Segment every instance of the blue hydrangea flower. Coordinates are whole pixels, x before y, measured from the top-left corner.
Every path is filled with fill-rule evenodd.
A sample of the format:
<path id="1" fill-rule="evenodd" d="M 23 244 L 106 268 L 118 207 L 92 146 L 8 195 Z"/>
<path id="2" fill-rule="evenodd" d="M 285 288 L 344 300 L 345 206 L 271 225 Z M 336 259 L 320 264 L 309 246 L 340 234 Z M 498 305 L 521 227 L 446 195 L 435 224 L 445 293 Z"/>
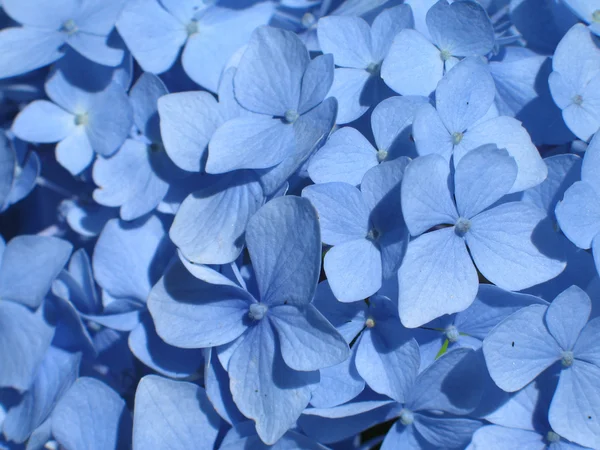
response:
<path id="1" fill-rule="evenodd" d="M 574 25 L 557 46 L 553 59 L 553 71 L 549 77 L 549 85 L 554 101 L 562 111 L 563 119 L 572 132 L 580 139 L 588 141 L 600 126 L 600 50 L 595 43 L 589 30 L 582 24 Z M 583 65 L 581 61 L 587 61 Z"/>
<path id="2" fill-rule="evenodd" d="M 320 236 L 316 213 L 308 200 L 295 197 L 281 197 L 268 202 L 251 218 L 246 231 L 246 240 L 254 269 L 258 291 L 256 296 L 224 276 L 205 267 L 188 265 L 194 276 L 181 265 L 174 265 L 151 291 L 149 306 L 160 336 L 168 343 L 184 348 L 217 347 L 218 357 L 229 374 L 231 394 L 238 408 L 247 417 L 255 421 L 258 435 L 266 444 L 273 444 L 293 425 L 310 400 L 311 391 L 319 380 L 318 369 L 340 363 L 349 356 L 348 346 L 342 337 L 311 303 L 320 271 Z"/>
<path id="3" fill-rule="evenodd" d="M 591 310 L 591 301 L 585 292 L 574 286 L 557 296 L 549 306 L 534 305 L 521 309 L 510 316 L 493 329 L 483 342 L 483 350 L 490 375 L 496 384 L 505 391 L 512 392 L 519 390 L 533 380 L 543 371 L 559 361 L 561 366 L 559 381 L 550 406 L 549 421 L 553 430 L 561 436 L 578 444 L 593 448 L 598 447 L 600 440 L 599 426 L 600 402 L 598 380 L 600 380 L 599 352 L 597 336 L 600 319 L 588 320 Z"/>
<path id="4" fill-rule="evenodd" d="M 417 157 L 412 134 L 412 124 L 415 113 L 419 107 L 428 101 L 425 97 L 415 96 L 394 96 L 379 103 L 374 109 L 371 115 L 371 127 L 374 135 L 375 147 L 359 131 L 351 127 L 344 127 L 333 132 L 325 144 L 310 158 L 307 170 L 310 177 L 315 183 L 342 182 L 358 186 L 368 170 L 385 161 L 391 161 L 401 156 Z"/>
<path id="5" fill-rule="evenodd" d="M 117 28 L 136 60 L 145 71 L 158 74 L 166 71 L 174 64 L 183 46 L 182 63 L 185 71 L 190 78 L 203 87 L 216 93 L 222 72 L 230 58 L 237 49 L 246 43 L 256 27 L 267 24 L 274 11 L 274 4 L 268 1 L 259 3 L 242 10 L 233 10 L 211 5 L 201 0 L 132 0 L 127 2 L 117 24 Z"/>
<path id="6" fill-rule="evenodd" d="M 127 96 L 122 86 L 114 83 L 99 93 L 91 93 L 74 86 L 61 71 L 55 71 L 47 81 L 45 87 L 47 95 L 53 101 L 37 100 L 29 104 L 15 119 L 12 128 L 14 134 L 25 141 L 37 143 L 58 143 L 56 147 L 56 160 L 71 173 L 75 175 L 80 173 L 91 164 L 95 152 L 108 157 L 117 150 L 128 136 L 133 120 L 133 113 Z"/>
<path id="7" fill-rule="evenodd" d="M 581 181 L 576 182 L 564 192 L 564 198 L 556 206 L 556 217 L 563 233 L 576 245 L 580 248 L 587 249 L 592 248 L 597 270 L 600 274 L 600 238 L 596 238 L 600 232 L 600 185 L 598 181 L 598 170 L 600 170 L 600 134 L 596 134 L 586 151 L 581 167 Z"/>
<path id="8" fill-rule="evenodd" d="M 4 0 L 3 9 L 10 17 L 24 26 L 5 28 L 0 34 L 0 79 L 22 74 L 47 65 L 61 58 L 64 54 L 63 45 L 67 45 L 89 59 L 100 64 L 116 67 L 123 60 L 124 51 L 111 45 L 106 41 L 126 0 L 91 0 L 84 2 L 76 0 L 63 0 L 57 4 L 51 4 L 42 0 Z"/>
<path id="9" fill-rule="evenodd" d="M 408 240 L 408 231 L 404 222 L 400 202 L 400 186 L 404 170 L 408 163 L 408 158 L 402 158 L 397 160 L 376 166 L 369 170 L 362 180 L 360 189 L 348 184 L 336 182 L 319 184 L 306 187 L 302 193 L 303 197 L 308 198 L 318 211 L 323 243 L 333 246 L 327 252 L 324 259 L 324 269 L 333 292 L 340 301 L 347 302 L 363 300 L 381 289 L 382 281 L 396 275 L 404 254 Z"/>
<path id="10" fill-rule="evenodd" d="M 371 26 L 361 17 L 334 15 L 322 18 L 318 23 L 317 32 L 321 51 L 326 54 L 332 54 L 336 65 L 333 83 L 328 95 L 336 98 L 338 102 L 338 111 L 337 124 L 343 124 L 353 121 L 363 115 L 381 96 L 380 91 L 385 88 L 380 77 L 381 64 L 388 53 L 394 37 L 402 30 L 414 26 L 410 6 L 400 5 L 382 11 L 374 20 Z"/>
<path id="11" fill-rule="evenodd" d="M 418 95 L 429 96 L 443 76 L 447 72 L 457 63 L 459 57 L 482 56 L 491 51 L 495 41 L 494 32 L 491 22 L 482 6 L 475 2 L 462 0 L 449 3 L 445 0 L 440 0 L 427 10 L 426 21 L 431 41 L 416 30 L 408 29 L 401 31 L 395 38 L 381 68 L 381 75 L 386 84 L 396 92 L 402 95 Z"/>
<path id="12" fill-rule="evenodd" d="M 542 253 L 536 243 L 552 232 L 542 221 L 547 217 L 544 211 L 526 202 L 510 202 L 493 206 L 509 192 L 517 179 L 517 163 L 505 150 L 485 146 L 469 152 L 458 162 L 452 181 L 447 160 L 441 156 L 433 154 L 417 158 L 407 166 L 402 184 L 402 209 L 407 226 L 412 236 L 420 236 L 410 242 L 399 272 L 399 308 L 401 320 L 406 327 L 418 327 L 442 315 L 464 310 L 473 302 L 478 288 L 477 268 L 485 277 L 503 289 L 520 290 L 551 279 L 564 270 L 566 263 Z"/>

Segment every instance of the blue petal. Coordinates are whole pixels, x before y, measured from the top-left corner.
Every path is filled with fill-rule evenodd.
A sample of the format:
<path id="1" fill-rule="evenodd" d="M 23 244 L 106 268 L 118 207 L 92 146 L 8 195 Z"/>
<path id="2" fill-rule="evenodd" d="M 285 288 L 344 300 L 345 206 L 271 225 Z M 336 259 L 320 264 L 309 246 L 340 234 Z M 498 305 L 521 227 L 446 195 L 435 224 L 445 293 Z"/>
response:
<path id="1" fill-rule="evenodd" d="M 116 67 L 122 62 L 124 55 L 124 51 L 120 49 L 109 46 L 107 36 L 99 36 L 94 34 L 90 34 L 86 32 L 78 32 L 73 35 L 68 37 L 67 42 L 69 46 L 85 57 L 96 63 L 112 67 Z"/>
<path id="2" fill-rule="evenodd" d="M 240 254 L 244 245 L 244 233 L 248 221 L 260 207 L 263 202 L 263 195 L 261 186 L 252 173 L 245 171 L 217 180 L 207 188 L 190 194 L 181 205 L 176 215 L 169 233 L 172 240 L 179 248 L 186 258 L 198 264 L 225 264 L 234 261 Z"/>
<path id="3" fill-rule="evenodd" d="M 594 238 L 600 231 L 600 195 L 588 182 L 582 181 L 576 182 L 565 192 L 564 197 L 556 206 L 556 216 L 562 232 L 566 235 L 569 240 L 579 247 L 586 249 L 590 248 Z"/>
<path id="4" fill-rule="evenodd" d="M 63 23 L 66 20 L 77 11 L 79 4 L 74 0 L 58 0 L 54 5 L 50 5 L 43 0 L 7 0 L 3 2 L 3 8 L 8 15 L 17 22 L 34 27 L 51 29 L 60 27 Z"/>
<path id="5" fill-rule="evenodd" d="M 310 402 L 313 407 L 320 408 L 325 408 L 338 406 L 351 400 L 361 393 L 365 387 L 365 383 L 357 371 L 355 365 L 355 351 L 351 356 L 338 365 L 322 369 L 320 369 L 320 381 L 318 386 L 312 393 Z"/>
<path id="6" fill-rule="evenodd" d="M 182 169 L 193 172 L 199 172 L 206 149 L 211 138 L 216 129 L 223 123 L 219 107 L 213 96 L 206 92 L 185 92 L 165 95 L 158 100 L 158 110 L 160 117 L 160 129 L 165 150 L 174 163 Z"/>
<path id="7" fill-rule="evenodd" d="M 381 75 L 386 84 L 396 92 L 402 95 L 419 95 L 428 96 L 432 92 L 443 75 L 444 64 L 440 56 L 439 50 L 421 34 L 415 30 L 404 29 L 394 39 L 388 54 L 383 63 L 381 70 Z"/>
<path id="8" fill-rule="evenodd" d="M 324 450 L 324 447 L 319 443 L 301 434 L 291 430 L 281 437 L 274 446 L 269 446 L 265 445 L 256 434 L 252 422 L 245 422 L 230 430 L 223 440 L 220 449 L 223 450 L 234 450 L 242 448 L 250 448 L 258 450 L 266 450 L 269 448 L 312 450 Z"/>
<path id="9" fill-rule="evenodd" d="M 369 230 L 369 211 L 361 193 L 357 188 L 346 183 L 335 182 L 308 186 L 302 190 L 302 196 L 308 199 L 317 210 L 323 243 L 330 245 L 336 245 L 355 240 L 365 238 Z"/>
<path id="10" fill-rule="evenodd" d="M 494 101 L 495 91 L 494 82 L 487 66 L 476 58 L 467 58 L 455 66 L 439 83 L 436 90 L 436 108 L 443 123 L 450 133 L 462 133 L 485 115 Z M 438 2 L 439 6 L 444 2 Z"/>
<path id="11" fill-rule="evenodd" d="M 295 197 L 279 197 L 266 204 L 249 221 L 246 232 L 246 239 L 261 296 L 261 301 L 269 305 L 287 304 L 301 306 L 311 302 L 314 294 L 320 273 L 321 243 L 318 221 L 316 211 L 307 199 Z"/>
<path id="12" fill-rule="evenodd" d="M 600 447 L 600 368 L 586 362 L 576 360 L 571 367 L 566 369 L 561 372 L 557 388 L 550 407 L 548 419 L 553 430 L 561 436 L 585 447 L 596 448 Z"/>
<path id="13" fill-rule="evenodd" d="M 414 426 L 403 426 L 398 420 L 387 433 L 381 447 L 382 450 L 406 449 L 407 450 L 432 450 L 436 447 L 432 446 L 419 435 Z"/>
<path id="14" fill-rule="evenodd" d="M 454 147 L 452 134 L 448 131 L 442 121 L 440 116 L 435 108 L 429 104 L 424 104 L 415 111 L 413 126 L 413 136 L 416 146 L 419 155 L 440 154 L 449 160 L 452 155 Z"/>
<path id="15" fill-rule="evenodd" d="M 540 449 L 545 447 L 544 437 L 540 434 L 534 431 L 511 428 L 495 425 L 486 425 L 475 432 L 473 436 L 470 448 L 482 448 L 492 450 L 499 450 L 505 448 L 519 448 L 524 450 L 529 449 Z"/>
<path id="16" fill-rule="evenodd" d="M 195 278 L 181 264 L 174 264 L 154 287 L 148 299 L 148 307 L 154 320 L 158 334 L 166 342 L 181 348 L 199 348 L 216 346 L 229 343 L 243 334 L 251 322 L 248 317 L 249 309 L 254 300 L 248 292 L 234 286 L 220 285 L 213 285 Z"/>
<path id="17" fill-rule="evenodd" d="M 36 376 L 31 387 L 25 394 L 18 405 L 10 409 L 4 421 L 3 426 L 4 433 L 7 439 L 20 443 L 25 442 L 31 433 L 47 419 L 57 402 L 70 387 L 78 376 L 81 357 L 79 353 L 72 354 L 50 346 L 37 371 Z"/>
<path id="18" fill-rule="evenodd" d="M 7 245 L 3 255 L 2 264 L 0 270 L 0 298 L 20 303 L 31 308 L 37 308 L 41 303 L 50 289 L 52 283 L 67 262 L 71 254 L 72 246 L 69 242 L 53 237 L 30 235 L 22 235 L 12 239 Z"/>
<path id="19" fill-rule="evenodd" d="M 596 134 L 588 146 L 586 150 L 581 170 L 581 174 L 582 180 L 590 184 L 596 191 L 600 191 L 600 182 L 597 178 L 596 174 L 600 167 L 600 134 Z"/>
<path id="20" fill-rule="evenodd" d="M 122 449 L 129 448 L 131 440 L 131 417 L 123 399 L 118 394 L 103 383 L 92 378 L 82 377 L 75 382 L 71 388 L 62 398 L 51 415 L 53 435 L 59 444 L 67 450 L 87 449 L 91 450 Z"/>
<path id="21" fill-rule="evenodd" d="M 600 346 L 598 345 L 597 334 L 600 327 L 600 319 L 595 318 L 586 325 L 581 332 L 573 349 L 574 353 L 578 359 L 595 364 L 596 366 L 600 366 Z"/>
<path id="22" fill-rule="evenodd" d="M 478 286 L 478 279 L 477 272 L 468 253 L 463 239 L 456 234 L 453 228 L 446 228 L 425 234 L 410 243 L 399 271 L 399 309 L 400 317 L 404 326 L 412 328 L 420 326 L 440 316 L 464 310 L 472 303 L 476 295 Z"/>
<path id="23" fill-rule="evenodd" d="M 333 81 L 334 72 L 333 63 L 333 59 L 331 55 L 321 55 L 312 60 L 309 64 L 302 79 L 301 95 L 298 110 L 299 114 L 303 114 L 316 106 L 322 102 L 330 89 Z"/>
<path id="24" fill-rule="evenodd" d="M 134 419 L 133 448 L 137 450 L 165 446 L 174 450 L 187 450 L 193 448 L 211 448 L 214 444 L 219 430 L 220 420 L 209 401 L 204 390 L 195 384 L 181 381 L 174 381 L 154 375 L 148 375 L 143 378 L 138 385 L 135 398 Z"/>
<path id="25" fill-rule="evenodd" d="M 93 267 L 95 276 L 99 285 L 115 297 L 133 299 L 144 302 L 149 294 L 151 287 L 156 280 L 169 255 L 167 250 L 166 235 L 162 223 L 155 215 L 150 217 L 127 223 L 114 219 L 107 222 L 96 244 L 93 256 Z"/>
<path id="26" fill-rule="evenodd" d="M 151 142 L 160 142 L 159 118 L 157 107 L 157 103 L 160 98 L 168 94 L 168 90 L 160 78 L 150 73 L 143 73 L 138 79 L 132 88 L 129 95 L 133 113 L 133 121 L 139 131 L 147 137 Z"/>
<path id="27" fill-rule="evenodd" d="M 490 375 L 498 387 L 508 392 L 513 392 L 522 388 L 534 379 L 544 370 L 560 358 L 561 350 L 556 341 L 549 333 L 544 322 L 544 316 L 548 307 L 542 305 L 531 305 L 516 312 L 503 321 L 493 329 L 483 342 L 483 350 Z"/>
<path id="28" fill-rule="evenodd" d="M 394 38 L 402 29 L 409 28 L 414 28 L 414 22 L 412 12 L 410 6 L 406 5 L 400 5 L 390 8 L 384 9 L 374 20 L 371 27 L 371 37 L 372 55 L 375 62 L 381 62 L 387 55 Z"/>
<path id="29" fill-rule="evenodd" d="M 12 189 L 14 179 L 16 174 L 17 156 L 10 145 L 8 140 L 4 136 L 0 136 L 0 212 L 4 206 L 7 206 L 7 201 Z M 0 253 L 0 262 L 2 257 Z"/>
<path id="30" fill-rule="evenodd" d="M 578 338 L 580 333 L 586 324 L 591 313 L 592 305 L 590 298 L 583 290 L 576 286 L 572 286 L 557 296 L 549 306 L 545 317 L 545 321 L 549 331 L 563 350 L 569 351 L 572 350 Z"/>
<path id="31" fill-rule="evenodd" d="M 38 143 L 52 143 L 60 141 L 66 137 L 76 129 L 75 119 L 73 115 L 56 105 L 46 100 L 37 100 L 32 102 L 16 117 L 12 127 L 12 132 L 18 137 L 26 141 Z"/>
<path id="32" fill-rule="evenodd" d="M 219 415 L 229 424 L 236 424 L 247 420 L 239 411 L 233 400 L 229 387 L 229 376 L 222 366 L 215 352 L 210 349 L 206 349 L 204 356 L 206 366 L 204 376 L 206 394 L 212 405 Z"/>
<path id="33" fill-rule="evenodd" d="M 0 306 L 0 349 L 3 356 L 3 362 L 0 366 L 0 387 L 12 387 L 21 391 L 28 390 L 35 378 L 36 371 L 43 360 L 54 334 L 54 329 L 45 321 L 40 313 L 34 314 L 23 306 L 9 301 L 1 301 Z"/>
<path id="34" fill-rule="evenodd" d="M 56 146 L 55 154 L 57 162 L 66 169 L 73 175 L 78 175 L 82 172 L 92 163 L 94 156 L 94 152 L 92 148 L 84 126 L 78 126 Z M 73 121 L 72 115 L 69 120 Z"/>
<path id="35" fill-rule="evenodd" d="M 180 49 L 186 41 L 188 36 L 185 25 L 179 21 L 162 8 L 159 2 L 155 0 L 132 0 L 127 2 L 118 20 L 116 26 L 127 46 L 143 70 L 153 73 L 161 73 L 169 69 L 177 58 Z"/>
<path id="36" fill-rule="evenodd" d="M 345 124 L 354 121 L 363 115 L 370 108 L 370 102 L 367 102 L 363 93 L 371 77 L 370 73 L 363 69 L 341 68 L 334 69 L 334 77 L 332 85 L 328 95 L 337 99 L 339 106 L 339 112 L 336 120 L 338 124 Z"/>
<path id="37" fill-rule="evenodd" d="M 313 305 L 308 305 L 302 310 L 292 305 L 279 305 L 270 309 L 269 318 L 279 338 L 282 358 L 288 367 L 300 371 L 310 371 L 333 366 L 342 362 L 350 356 L 349 348 L 343 338 L 319 311 Z"/>
<path id="38" fill-rule="evenodd" d="M 276 28 L 263 26 L 255 30 L 241 59 L 234 80 L 236 97 L 242 106 L 251 111 L 264 114 L 283 117 L 288 110 L 298 111 L 301 92 L 301 81 L 310 60 L 308 53 L 303 43 L 294 33 Z"/>
<path id="39" fill-rule="evenodd" d="M 520 290 L 554 278 L 564 270 L 566 263 L 552 255 L 545 254 L 544 249 L 538 242 L 549 242 L 549 235 L 552 231 L 544 220 L 546 216 L 543 210 L 523 202 L 509 202 L 481 213 L 471 220 L 471 227 L 465 237 L 475 264 L 484 276 L 500 287 L 511 290 Z"/>
<path id="40" fill-rule="evenodd" d="M 56 31 L 31 27 L 25 27 L 21 28 L 5 28 L 0 33 L 0 79 L 17 76 L 50 64 L 63 56 L 63 53 L 59 50 L 65 40 L 65 36 L 61 33 Z"/>
<path id="41" fill-rule="evenodd" d="M 491 51 L 495 43 L 494 29 L 485 9 L 476 2 L 462 1 L 450 4 L 444 1 L 439 1 L 428 10 L 426 18 L 427 25 L 433 41 L 442 51 L 447 51 L 456 56 L 483 56 Z"/>
<path id="42" fill-rule="evenodd" d="M 459 215 L 469 219 L 484 210 L 499 200 L 510 191 L 516 179 L 518 170 L 516 162 L 505 150 L 500 150 L 492 146 L 484 146 L 467 154 L 456 167 L 455 176 L 455 196 Z"/>
<path id="43" fill-rule="evenodd" d="M 324 146 L 311 157 L 308 167 L 308 172 L 312 180 L 316 183 L 339 182 L 348 183 L 355 186 L 359 185 L 366 171 L 378 164 L 377 154 L 374 148 L 364 136 L 354 128 L 344 127 L 333 133 Z"/>
<path id="44" fill-rule="evenodd" d="M 447 160 L 440 155 L 427 155 L 413 160 L 408 166 L 405 171 L 401 189 L 402 208 L 405 220 L 411 235 L 416 236 L 439 224 L 454 224 L 458 218 L 457 212 L 448 187 L 450 170 Z"/>
<path id="45" fill-rule="evenodd" d="M 266 1 L 241 10 L 234 10 L 217 7 L 210 7 L 200 13 L 197 20 L 198 32 L 191 35 L 188 40 L 182 55 L 182 64 L 185 71 L 191 79 L 201 86 L 213 92 L 217 92 L 221 75 L 227 63 L 237 49 L 247 43 L 255 28 L 268 23 L 274 11 L 274 4 Z"/>
<path id="46" fill-rule="evenodd" d="M 274 444 L 288 429 L 292 428 L 309 401 L 312 386 L 318 382 L 318 372 L 297 372 L 287 367 L 281 358 L 273 330 L 269 324 L 263 321 L 250 328 L 244 338 L 231 357 L 227 368 L 231 379 L 230 388 L 235 402 L 242 413 L 256 422 L 256 430 L 262 441 L 268 444 Z"/>
<path id="47" fill-rule="evenodd" d="M 133 115 L 129 99 L 121 86 L 116 84 L 111 84 L 107 89 L 95 95 L 89 110 L 87 112 L 88 117 L 87 134 L 93 149 L 103 156 L 109 156 L 115 152 L 123 143 L 129 134 L 133 121 Z"/>
<path id="48" fill-rule="evenodd" d="M 372 56 L 371 30 L 367 22 L 363 19 L 359 17 L 332 15 L 321 19 L 318 24 L 317 31 L 320 46 L 323 53 L 332 53 L 337 66 L 348 68 L 365 69 L 372 63 L 377 63 Z"/>
<path id="49" fill-rule="evenodd" d="M 263 169 L 275 166 L 294 150 L 294 127 L 283 122 L 279 119 L 262 116 L 238 117 L 228 121 L 217 129 L 210 141 L 208 159 L 206 165 L 207 172 L 216 174 L 229 172 L 238 169 Z"/>
<path id="50" fill-rule="evenodd" d="M 462 448 L 470 442 L 474 432 L 481 427 L 482 423 L 474 419 L 462 418 L 450 418 L 430 417 L 422 415 L 416 415 L 414 425 L 421 436 L 437 448 Z"/>

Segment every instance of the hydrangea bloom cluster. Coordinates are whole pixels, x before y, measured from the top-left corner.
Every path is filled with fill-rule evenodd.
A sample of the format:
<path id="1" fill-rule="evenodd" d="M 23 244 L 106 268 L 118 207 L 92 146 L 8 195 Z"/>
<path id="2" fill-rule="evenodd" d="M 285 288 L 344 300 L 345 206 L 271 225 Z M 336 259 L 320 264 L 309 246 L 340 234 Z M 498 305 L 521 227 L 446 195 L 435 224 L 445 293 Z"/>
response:
<path id="1" fill-rule="evenodd" d="M 600 0 L 0 0 L 0 450 L 240 450 L 244 449 L 359 450 L 555 450 L 600 449 Z"/>

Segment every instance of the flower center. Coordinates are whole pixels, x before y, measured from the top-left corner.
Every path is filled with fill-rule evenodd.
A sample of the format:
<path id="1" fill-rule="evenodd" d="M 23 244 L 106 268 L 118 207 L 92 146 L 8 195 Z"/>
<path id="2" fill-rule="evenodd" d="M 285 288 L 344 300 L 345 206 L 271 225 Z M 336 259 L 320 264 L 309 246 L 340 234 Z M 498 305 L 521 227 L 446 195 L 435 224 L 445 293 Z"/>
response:
<path id="1" fill-rule="evenodd" d="M 440 57 L 444 62 L 451 58 L 452 57 L 451 53 L 447 50 L 441 50 L 440 53 Z"/>
<path id="2" fill-rule="evenodd" d="M 578 94 L 573 97 L 572 102 L 577 105 L 581 105 L 583 103 L 583 99 L 581 95 Z"/>
<path id="3" fill-rule="evenodd" d="M 62 24 L 61 30 L 69 35 L 73 35 L 74 34 L 78 31 L 78 27 L 74 20 L 73 19 L 69 19 Z"/>
<path id="4" fill-rule="evenodd" d="M 311 27 L 316 24 L 316 19 L 314 15 L 310 12 L 307 12 L 302 16 L 301 21 L 302 25 L 307 29 Z"/>
<path id="5" fill-rule="evenodd" d="M 366 319 L 365 324 L 366 327 L 369 328 L 369 329 L 374 327 L 376 323 L 374 319 L 375 318 L 370 317 Z"/>
<path id="6" fill-rule="evenodd" d="M 377 159 L 380 163 L 387 159 L 388 155 L 388 154 L 387 150 L 385 150 L 381 149 L 377 151 Z"/>
<path id="7" fill-rule="evenodd" d="M 371 241 L 373 242 L 377 241 L 380 237 L 381 235 L 380 231 L 375 228 L 373 228 L 369 230 L 367 234 L 366 239 Z"/>
<path id="8" fill-rule="evenodd" d="M 595 10 L 592 15 L 592 21 L 600 23 L 600 9 L 596 10 Z"/>
<path id="9" fill-rule="evenodd" d="M 573 363 L 574 359 L 573 351 L 563 351 L 561 357 L 562 355 L 562 359 L 561 361 L 564 368 L 570 367 Z"/>
<path id="10" fill-rule="evenodd" d="M 551 430 L 547 433 L 546 438 L 547 442 L 552 443 L 559 442 L 561 438 L 558 434 Z"/>
<path id="11" fill-rule="evenodd" d="M 289 109 L 291 110 L 287 110 L 285 114 L 285 121 L 289 124 L 293 124 L 299 117 L 300 116 L 296 110 L 295 110 Z"/>
<path id="12" fill-rule="evenodd" d="M 74 121 L 76 125 L 86 125 L 89 123 L 89 119 L 87 113 L 79 113 L 81 114 L 76 114 L 75 117 Z"/>
<path id="13" fill-rule="evenodd" d="M 199 29 L 197 21 L 193 20 L 187 24 L 186 29 L 188 36 L 198 33 Z"/>
<path id="14" fill-rule="evenodd" d="M 460 236 L 464 236 L 469 230 L 471 226 L 471 224 L 470 220 L 463 217 L 459 217 L 455 224 L 455 230 L 456 234 Z"/>
<path id="15" fill-rule="evenodd" d="M 380 72 L 381 66 L 381 62 L 372 62 L 367 66 L 366 70 L 369 74 L 374 75 L 378 75 Z"/>
<path id="16" fill-rule="evenodd" d="M 402 425 L 406 426 L 411 425 L 414 421 L 414 416 L 413 412 L 407 409 L 402 409 L 400 412 L 399 419 L 402 424 Z"/>
<path id="17" fill-rule="evenodd" d="M 445 334 L 447 338 L 450 343 L 454 343 L 457 342 L 460 336 L 458 329 L 453 325 L 451 325 L 445 330 Z"/>
<path id="18" fill-rule="evenodd" d="M 460 132 L 454 132 L 452 135 L 452 142 L 455 146 L 459 144 L 462 140 L 464 135 Z"/>
<path id="19" fill-rule="evenodd" d="M 268 310 L 268 306 L 264 304 L 260 303 L 254 303 L 252 304 L 251 304 L 249 309 L 248 316 L 253 320 L 258 321 L 264 318 Z"/>

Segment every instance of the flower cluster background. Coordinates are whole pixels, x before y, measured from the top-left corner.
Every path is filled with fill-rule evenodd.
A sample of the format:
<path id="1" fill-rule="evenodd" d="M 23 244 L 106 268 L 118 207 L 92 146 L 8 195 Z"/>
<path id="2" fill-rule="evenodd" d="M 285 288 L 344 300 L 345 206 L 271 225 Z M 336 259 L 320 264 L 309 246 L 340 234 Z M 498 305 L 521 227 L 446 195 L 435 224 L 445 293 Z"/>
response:
<path id="1" fill-rule="evenodd" d="M 600 0 L 0 0 L 0 449 L 7 450 L 296 450 L 555 450 L 600 449 Z"/>

